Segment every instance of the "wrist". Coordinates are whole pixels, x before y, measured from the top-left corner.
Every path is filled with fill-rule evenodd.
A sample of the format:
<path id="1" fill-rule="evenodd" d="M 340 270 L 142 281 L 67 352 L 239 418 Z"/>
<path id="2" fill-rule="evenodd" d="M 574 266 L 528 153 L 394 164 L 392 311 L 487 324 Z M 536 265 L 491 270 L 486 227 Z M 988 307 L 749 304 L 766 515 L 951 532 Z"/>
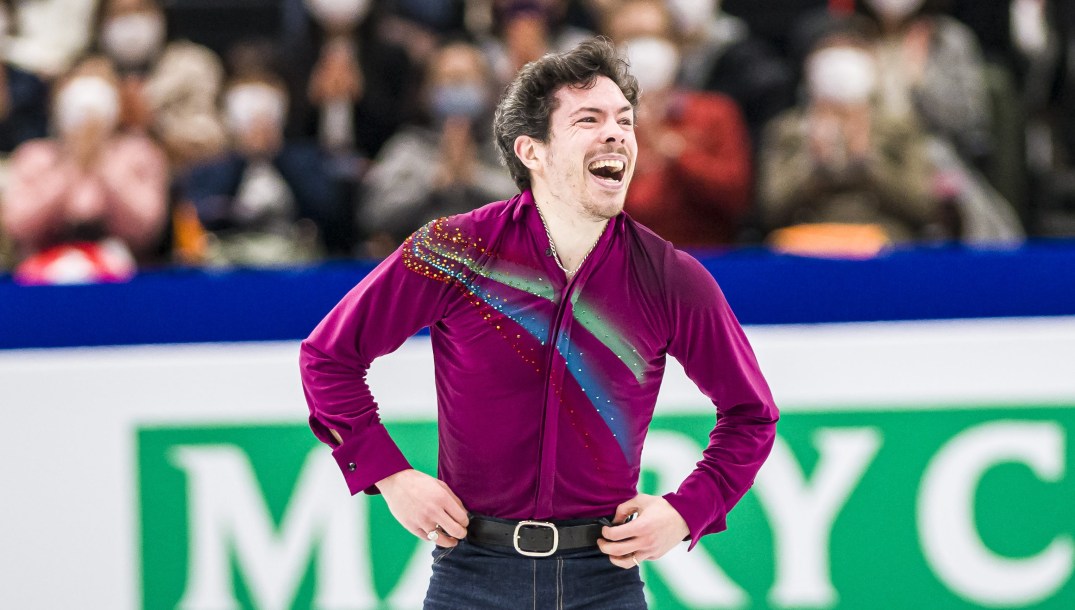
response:
<path id="1" fill-rule="evenodd" d="M 407 470 L 402 470 L 387 476 L 377 482 L 376 487 L 380 490 L 382 494 L 391 493 L 391 491 L 406 472 L 413 470 L 411 469 L 405 469 Z"/>

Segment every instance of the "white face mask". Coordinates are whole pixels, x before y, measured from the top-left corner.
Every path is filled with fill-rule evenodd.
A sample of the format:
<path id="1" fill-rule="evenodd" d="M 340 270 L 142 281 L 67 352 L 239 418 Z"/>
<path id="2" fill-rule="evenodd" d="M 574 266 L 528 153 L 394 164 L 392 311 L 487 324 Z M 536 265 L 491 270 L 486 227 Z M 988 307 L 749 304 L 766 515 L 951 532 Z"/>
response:
<path id="1" fill-rule="evenodd" d="M 102 46 L 107 54 L 122 67 L 133 67 L 143 65 L 151 61 L 164 45 L 166 34 L 165 20 L 162 14 L 155 12 L 141 12 L 125 14 L 109 18 L 103 25 L 101 35 Z"/>
<path id="2" fill-rule="evenodd" d="M 224 102 L 224 111 L 226 123 L 234 135 L 245 134 L 260 120 L 268 121 L 275 125 L 282 126 L 286 115 L 287 103 L 285 93 L 265 83 L 248 83 L 234 86 L 226 94 Z"/>
<path id="3" fill-rule="evenodd" d="M 675 80 L 678 72 L 680 60 L 679 52 L 673 44 L 665 39 L 654 37 L 640 37 L 626 41 L 626 54 L 631 73 L 636 77 L 644 93 L 663 90 L 671 86 Z"/>
<path id="4" fill-rule="evenodd" d="M 324 27 L 331 27 L 344 28 L 351 27 L 362 21 L 368 12 L 371 4 L 370 0 L 305 0 L 306 7 L 310 14 Z"/>
<path id="5" fill-rule="evenodd" d="M 55 111 L 57 127 L 61 134 L 70 133 L 91 120 L 95 119 L 101 121 L 109 131 L 117 124 L 119 112 L 119 96 L 115 88 L 105 79 L 95 76 L 80 76 L 72 79 L 63 87 L 56 100 Z"/>
<path id="6" fill-rule="evenodd" d="M 902 21 L 920 9 L 925 0 L 865 0 L 866 4 L 878 14 L 883 19 L 896 22 Z"/>
<path id="7" fill-rule="evenodd" d="M 693 32 L 702 28 L 713 20 L 720 7 L 718 0 L 668 0 L 668 6 L 681 32 Z"/>
<path id="8" fill-rule="evenodd" d="M 1018 48 L 1027 54 L 1039 54 L 1046 50 L 1049 38 L 1047 20 L 1045 13 L 1045 0 L 1013 0 L 1010 10 L 1011 35 Z"/>
<path id="9" fill-rule="evenodd" d="M 843 103 L 858 103 L 868 101 L 876 86 L 877 70 L 873 57 L 864 50 L 848 47 L 830 47 L 815 52 L 808 60 L 806 67 L 807 82 L 811 96 L 815 99 Z"/>

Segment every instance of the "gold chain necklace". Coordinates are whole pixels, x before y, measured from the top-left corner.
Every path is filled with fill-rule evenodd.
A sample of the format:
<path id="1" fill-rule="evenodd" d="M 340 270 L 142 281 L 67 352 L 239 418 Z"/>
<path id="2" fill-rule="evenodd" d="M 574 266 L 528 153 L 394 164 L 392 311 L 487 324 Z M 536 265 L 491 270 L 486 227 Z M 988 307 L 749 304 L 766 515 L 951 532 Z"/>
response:
<path id="1" fill-rule="evenodd" d="M 564 272 L 566 276 L 570 278 L 579 270 L 593 250 L 603 234 L 603 229 L 598 235 L 574 270 L 569 270 L 562 264 L 550 231 L 539 206 L 535 205 L 548 240 L 549 246 L 548 254 L 552 256 L 557 267 Z"/>

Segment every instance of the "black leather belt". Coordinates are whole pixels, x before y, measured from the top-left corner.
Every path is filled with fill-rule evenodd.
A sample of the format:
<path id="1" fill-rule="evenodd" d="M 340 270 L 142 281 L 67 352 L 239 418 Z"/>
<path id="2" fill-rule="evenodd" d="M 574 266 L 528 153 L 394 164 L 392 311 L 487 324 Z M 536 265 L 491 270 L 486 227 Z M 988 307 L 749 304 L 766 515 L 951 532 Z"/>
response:
<path id="1" fill-rule="evenodd" d="M 482 546 L 495 546 L 514 550 L 523 556 L 538 557 L 549 557 L 559 552 L 589 548 L 596 548 L 603 527 L 612 523 L 609 518 L 565 521 L 508 520 L 478 515 L 471 515 L 467 531 L 466 540 Z"/>

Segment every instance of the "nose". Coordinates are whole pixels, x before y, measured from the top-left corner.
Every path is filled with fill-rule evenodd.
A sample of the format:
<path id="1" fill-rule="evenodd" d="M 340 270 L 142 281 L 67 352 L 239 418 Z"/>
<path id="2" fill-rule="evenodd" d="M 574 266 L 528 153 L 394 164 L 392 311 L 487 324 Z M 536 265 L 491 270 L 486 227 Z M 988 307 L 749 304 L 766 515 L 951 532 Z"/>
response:
<path id="1" fill-rule="evenodd" d="M 603 122 L 602 131 L 603 142 L 608 143 L 625 143 L 624 127 L 618 122 L 617 118 L 613 116 Z"/>

